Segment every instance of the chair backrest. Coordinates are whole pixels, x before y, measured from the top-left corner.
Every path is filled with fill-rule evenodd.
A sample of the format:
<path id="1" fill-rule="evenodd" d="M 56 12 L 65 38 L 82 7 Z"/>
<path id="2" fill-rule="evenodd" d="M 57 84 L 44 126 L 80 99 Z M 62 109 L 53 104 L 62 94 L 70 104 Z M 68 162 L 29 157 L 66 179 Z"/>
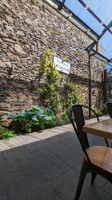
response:
<path id="1" fill-rule="evenodd" d="M 83 151 L 85 154 L 89 162 L 91 163 L 86 151 L 87 148 L 89 148 L 89 144 L 87 136 L 87 133 L 83 132 L 82 133 L 82 128 L 84 124 L 85 126 L 85 121 L 83 112 L 82 107 L 87 108 L 87 109 L 92 111 L 95 115 L 96 116 L 98 121 L 99 121 L 99 119 L 97 115 L 94 110 L 89 108 L 88 106 L 82 105 L 74 105 L 70 106 L 67 113 L 70 120 L 72 124 L 77 135 L 83 150 Z"/>
<path id="2" fill-rule="evenodd" d="M 108 102 L 104 105 L 107 107 L 109 116 L 110 116 L 111 119 L 112 117 L 112 103 L 110 102 Z"/>

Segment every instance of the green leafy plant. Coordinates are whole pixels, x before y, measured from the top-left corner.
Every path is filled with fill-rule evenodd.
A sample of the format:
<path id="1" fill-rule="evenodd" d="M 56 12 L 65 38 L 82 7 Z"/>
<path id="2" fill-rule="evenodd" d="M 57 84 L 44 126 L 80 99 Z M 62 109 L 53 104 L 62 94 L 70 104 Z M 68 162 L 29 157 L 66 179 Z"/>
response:
<path id="1" fill-rule="evenodd" d="M 56 70 L 56 66 L 53 65 L 53 60 L 51 54 L 51 52 L 47 49 L 45 48 L 41 57 L 40 62 L 40 75 L 43 75 L 45 77 L 46 81 L 44 86 L 40 91 L 40 93 L 42 104 L 45 107 L 47 107 L 54 111 L 56 114 L 58 111 L 61 107 L 60 95 L 58 91 L 58 84 L 60 76 L 58 71 Z"/>
<path id="2" fill-rule="evenodd" d="M 6 137 L 6 139 L 11 137 L 15 137 L 16 135 L 15 136 L 14 131 L 8 130 L 8 129 L 4 127 L 0 127 L 0 139 L 5 139 Z"/>
<path id="3" fill-rule="evenodd" d="M 25 109 L 27 110 L 22 110 L 17 113 L 10 113 L 9 116 L 10 117 L 14 118 L 12 124 L 11 123 L 11 128 L 17 132 L 28 133 L 37 130 L 43 129 L 48 127 L 54 124 L 54 112 L 47 108 L 43 109 L 42 109 L 37 105 L 36 105 L 31 108 Z"/>
<path id="4" fill-rule="evenodd" d="M 97 116 L 98 114 L 99 116 L 104 114 L 105 112 L 105 108 L 103 104 L 100 104 L 102 105 L 98 108 L 94 108 L 92 109 L 96 112 Z M 95 117 L 95 115 L 92 111 L 91 113 L 91 116 L 94 117 Z"/>
<path id="5" fill-rule="evenodd" d="M 56 114 L 55 118 L 57 126 L 58 125 L 62 125 L 67 123 L 68 121 L 68 116 L 65 110 L 64 113 L 61 109 L 58 113 L 59 114 Z"/>
<path id="6" fill-rule="evenodd" d="M 103 103 L 102 103 L 100 107 L 100 109 L 103 115 L 104 112 L 105 113 L 106 108 L 105 107 Z"/>
<path id="7" fill-rule="evenodd" d="M 102 105 L 98 108 L 96 108 L 94 107 L 93 109 L 98 116 L 100 116 L 106 113 L 105 109 L 104 104 L 100 104 Z M 85 111 L 87 112 L 84 112 L 84 115 L 87 120 L 89 117 L 89 111 Z M 96 116 L 92 110 L 91 113 L 91 117 L 96 117 Z"/>
<path id="8" fill-rule="evenodd" d="M 63 100 L 64 102 L 64 108 L 66 109 L 70 106 L 77 103 L 77 104 L 80 103 L 81 103 L 81 99 L 79 93 L 79 91 L 80 85 L 74 84 L 71 82 L 70 81 L 69 77 L 64 85 L 65 95 L 65 96 Z"/>
<path id="9" fill-rule="evenodd" d="M 45 107 L 47 107 L 54 111 L 55 114 L 57 114 L 59 110 L 63 107 L 63 110 L 67 110 L 68 107 L 73 104 L 82 102 L 81 101 L 80 99 L 79 90 L 80 86 L 76 84 L 75 85 L 71 82 L 70 81 L 69 77 L 64 85 L 64 94 L 65 94 L 64 98 L 59 94 L 58 89 L 59 80 L 60 76 L 58 71 L 56 70 L 56 66 L 53 65 L 53 60 L 51 54 L 51 52 L 46 48 L 45 48 L 42 55 L 41 54 L 40 65 L 40 76 L 44 76 L 46 81 L 44 87 L 40 90 L 40 94 L 42 105 Z"/>
<path id="10" fill-rule="evenodd" d="M 97 115 L 102 115 L 103 114 L 100 108 L 94 108 L 94 112 L 95 111 Z"/>

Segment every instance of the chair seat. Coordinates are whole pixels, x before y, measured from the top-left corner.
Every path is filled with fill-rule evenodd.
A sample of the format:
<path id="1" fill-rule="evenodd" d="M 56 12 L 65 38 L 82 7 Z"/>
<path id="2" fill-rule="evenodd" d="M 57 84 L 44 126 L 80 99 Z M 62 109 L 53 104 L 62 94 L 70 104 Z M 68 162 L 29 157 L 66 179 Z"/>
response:
<path id="1" fill-rule="evenodd" d="M 111 174 L 112 174 L 112 148 L 103 146 L 93 146 L 87 149 L 87 153 L 90 159 L 91 163 L 98 167 L 99 168 Z M 86 156 L 84 154 L 84 158 L 87 160 Z"/>

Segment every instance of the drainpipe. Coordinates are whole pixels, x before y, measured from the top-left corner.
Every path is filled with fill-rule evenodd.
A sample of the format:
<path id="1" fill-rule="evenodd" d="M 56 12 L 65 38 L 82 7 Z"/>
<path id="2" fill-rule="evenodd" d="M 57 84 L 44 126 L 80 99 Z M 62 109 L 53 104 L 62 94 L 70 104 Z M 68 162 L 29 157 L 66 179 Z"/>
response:
<path id="1" fill-rule="evenodd" d="M 98 42 L 96 42 L 96 51 L 94 53 L 90 54 L 90 51 L 88 51 L 89 55 L 89 62 L 88 60 L 89 68 L 89 106 L 91 109 L 91 56 L 93 56 L 97 54 L 98 52 Z M 89 120 L 91 117 L 91 110 L 89 110 Z"/>

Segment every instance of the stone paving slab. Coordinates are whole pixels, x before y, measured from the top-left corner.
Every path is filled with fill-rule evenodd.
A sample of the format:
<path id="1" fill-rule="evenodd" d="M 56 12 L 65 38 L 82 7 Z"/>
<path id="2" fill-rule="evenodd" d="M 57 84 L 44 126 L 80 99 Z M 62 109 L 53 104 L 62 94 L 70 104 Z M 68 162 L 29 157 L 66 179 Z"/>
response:
<path id="1" fill-rule="evenodd" d="M 74 132 L 71 124 L 45 130 L 41 132 L 33 133 L 26 135 L 22 135 L 8 140 L 4 140 L 0 141 L 0 200 L 73 200 L 76 189 L 81 167 L 82 163 L 82 153 L 80 145 Z M 106 180 L 99 176 L 95 179 L 95 183 L 93 187 L 90 182 L 91 180 L 91 174 L 87 174 L 81 194 L 80 200 L 112 200 L 112 185 L 106 181 Z M 92 145 L 98 143 L 105 144 L 103 138 L 95 137 L 89 134 L 89 139 Z M 96 121 L 93 119 L 91 120 L 87 120 L 86 123 L 90 123 Z M 102 120 L 108 118 L 108 115 L 99 119 Z"/>

